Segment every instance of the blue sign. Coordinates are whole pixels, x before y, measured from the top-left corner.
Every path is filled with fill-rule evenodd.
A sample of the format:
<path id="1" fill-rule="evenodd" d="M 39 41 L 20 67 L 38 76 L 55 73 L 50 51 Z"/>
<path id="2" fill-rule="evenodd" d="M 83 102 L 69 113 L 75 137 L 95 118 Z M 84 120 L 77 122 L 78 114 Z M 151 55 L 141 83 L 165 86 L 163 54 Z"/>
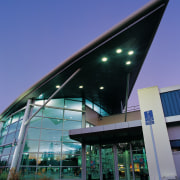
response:
<path id="1" fill-rule="evenodd" d="M 152 110 L 148 110 L 150 111 L 145 111 L 144 113 L 145 117 L 145 121 L 146 125 L 150 125 L 154 124 L 154 119 Z"/>

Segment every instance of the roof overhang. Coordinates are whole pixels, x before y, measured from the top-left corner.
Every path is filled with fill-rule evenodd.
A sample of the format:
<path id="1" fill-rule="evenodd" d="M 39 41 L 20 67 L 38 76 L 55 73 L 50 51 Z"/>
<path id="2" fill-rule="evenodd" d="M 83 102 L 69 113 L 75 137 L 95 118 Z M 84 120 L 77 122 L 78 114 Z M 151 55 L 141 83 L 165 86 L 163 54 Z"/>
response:
<path id="1" fill-rule="evenodd" d="M 124 20 L 104 34 L 69 58 L 30 88 L 19 97 L 1 114 L 0 118 L 7 116 L 26 105 L 27 99 L 32 98 L 38 98 L 42 93 L 44 98 L 48 98 L 56 89 L 57 84 L 61 85 L 69 76 L 79 68 L 82 69 L 54 98 L 83 97 L 102 107 L 111 114 L 121 113 L 122 109 L 121 106 L 125 106 L 125 97 L 127 80 L 127 74 L 130 73 L 129 90 L 128 96 L 130 95 L 148 51 L 160 22 L 168 1 L 169 0 L 156 0 L 151 2 Z M 115 50 L 119 48 L 122 48 L 122 53 L 117 54 Z M 108 61 L 102 63 L 102 57 L 107 57 Z M 127 55 L 130 50 L 134 51 L 134 55 Z M 127 61 L 131 61 L 130 65 L 125 64 Z M 100 86 L 104 86 L 103 90 L 98 89 Z M 83 85 L 83 89 L 79 89 L 79 85 Z"/>

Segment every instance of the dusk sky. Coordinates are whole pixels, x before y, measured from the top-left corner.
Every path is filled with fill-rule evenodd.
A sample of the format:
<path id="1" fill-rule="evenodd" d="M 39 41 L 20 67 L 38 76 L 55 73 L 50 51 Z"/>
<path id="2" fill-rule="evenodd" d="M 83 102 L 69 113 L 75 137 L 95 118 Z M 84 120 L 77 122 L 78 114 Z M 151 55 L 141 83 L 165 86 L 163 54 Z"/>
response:
<path id="1" fill-rule="evenodd" d="M 0 7 L 0 80 L 1 84 L 0 89 L 0 113 L 6 109 L 16 98 L 66 59 L 115 25 L 150 1 L 151 0 L 0 0 Z M 177 85 L 180 85 L 180 18 L 180 0 L 170 0 L 143 66 L 138 77 L 129 101 L 129 106 L 138 105 L 138 101 L 137 90 L 146 87 L 157 86 L 160 88 Z"/>

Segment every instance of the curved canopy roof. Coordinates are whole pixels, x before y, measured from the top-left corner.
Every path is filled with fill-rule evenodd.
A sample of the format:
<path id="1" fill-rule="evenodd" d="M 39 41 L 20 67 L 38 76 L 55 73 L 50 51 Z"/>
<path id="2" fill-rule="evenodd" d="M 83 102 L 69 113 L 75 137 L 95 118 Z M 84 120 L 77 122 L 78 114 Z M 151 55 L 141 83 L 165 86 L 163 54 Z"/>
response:
<path id="1" fill-rule="evenodd" d="M 78 97 L 83 97 L 99 105 L 111 114 L 117 113 L 121 113 L 121 106 L 125 106 L 125 98 L 127 79 L 127 74 L 130 73 L 129 89 L 128 96 L 130 94 L 141 68 L 160 22 L 168 1 L 166 0 L 154 0 L 124 20 L 91 43 L 69 58 L 30 88 L 19 97 L 1 114 L 1 118 L 14 112 L 26 105 L 27 99 L 32 98 L 37 98 L 42 94 L 43 98 L 48 98 L 56 89 L 56 85 L 60 85 L 78 69 L 81 69 L 79 73 L 55 96 L 55 98 Z M 79 88 L 80 84 L 84 88 Z M 101 90 L 100 87 L 104 87 Z"/>

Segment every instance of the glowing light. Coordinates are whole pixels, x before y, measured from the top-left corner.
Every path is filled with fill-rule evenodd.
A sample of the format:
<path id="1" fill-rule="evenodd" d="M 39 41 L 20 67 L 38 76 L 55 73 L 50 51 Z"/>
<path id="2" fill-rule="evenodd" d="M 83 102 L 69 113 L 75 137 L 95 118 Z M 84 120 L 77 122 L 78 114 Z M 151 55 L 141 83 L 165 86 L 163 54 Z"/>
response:
<path id="1" fill-rule="evenodd" d="M 132 50 L 130 51 L 128 51 L 128 55 L 133 55 L 134 53 L 134 51 Z"/>
<path id="2" fill-rule="evenodd" d="M 105 62 L 109 59 L 107 57 L 103 57 L 102 60 L 104 62 Z"/>
<path id="3" fill-rule="evenodd" d="M 130 65 L 131 63 L 131 61 L 127 61 L 126 64 L 126 65 Z"/>
<path id="4" fill-rule="evenodd" d="M 105 88 L 102 86 L 98 89 L 103 90 Z"/>
<path id="5" fill-rule="evenodd" d="M 122 49 L 117 49 L 116 52 L 118 54 L 122 53 Z"/>
<path id="6" fill-rule="evenodd" d="M 81 89 L 84 87 L 81 85 L 78 87 Z"/>
<path id="7" fill-rule="evenodd" d="M 59 87 L 60 89 L 60 85 L 56 85 L 57 90 Z"/>

